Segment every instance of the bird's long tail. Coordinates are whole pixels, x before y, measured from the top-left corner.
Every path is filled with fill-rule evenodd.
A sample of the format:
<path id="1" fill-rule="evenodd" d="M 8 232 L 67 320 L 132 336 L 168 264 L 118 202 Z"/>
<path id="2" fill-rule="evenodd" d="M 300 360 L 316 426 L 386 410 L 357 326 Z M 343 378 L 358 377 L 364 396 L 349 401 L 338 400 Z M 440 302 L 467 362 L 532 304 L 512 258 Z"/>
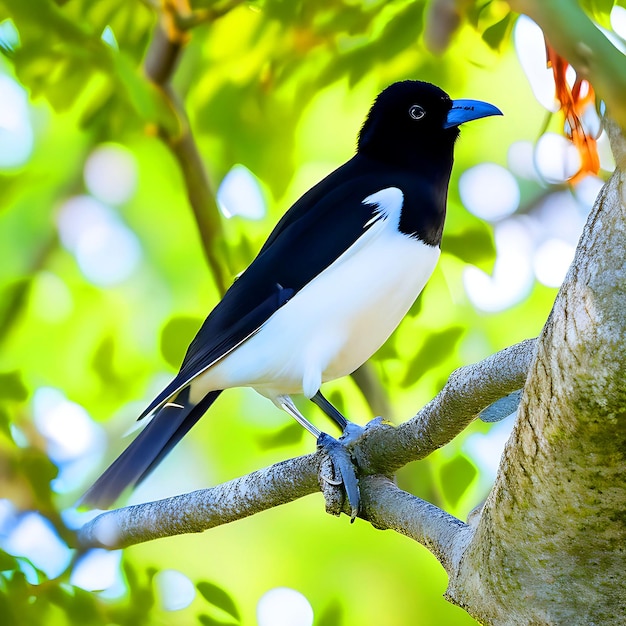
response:
<path id="1" fill-rule="evenodd" d="M 128 486 L 135 486 L 145 479 L 203 415 L 222 391 L 211 391 L 196 405 L 189 400 L 189 387 L 179 392 L 175 398 L 158 410 L 152 419 L 133 441 L 96 481 L 80 500 L 79 504 L 100 508 L 108 508 Z"/>

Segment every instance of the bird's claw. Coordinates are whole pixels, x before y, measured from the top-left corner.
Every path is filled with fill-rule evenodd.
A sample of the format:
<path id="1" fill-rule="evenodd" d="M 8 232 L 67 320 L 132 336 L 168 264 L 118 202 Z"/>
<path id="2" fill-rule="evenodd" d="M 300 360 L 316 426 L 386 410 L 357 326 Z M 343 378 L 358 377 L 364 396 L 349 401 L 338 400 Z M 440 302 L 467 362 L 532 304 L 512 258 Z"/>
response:
<path id="1" fill-rule="evenodd" d="M 352 458 L 343 441 L 338 440 L 325 433 L 321 433 L 317 441 L 318 448 L 322 449 L 326 454 L 328 462 L 323 464 L 320 473 L 321 485 L 324 495 L 328 512 L 338 515 L 341 511 L 345 492 L 351 512 L 351 521 L 353 522 L 359 511 L 360 495 L 356 470 Z M 335 487 L 343 484 L 345 490 L 339 490 Z"/>
<path id="2" fill-rule="evenodd" d="M 348 423 L 338 441 L 344 446 L 355 441 L 363 434 L 365 429 L 361 426 L 353 422 L 348 422 Z"/>
<path id="3" fill-rule="evenodd" d="M 326 483 L 333 486 L 338 486 L 344 483 L 342 480 L 336 480 L 327 476 L 320 474 L 320 478 Z"/>

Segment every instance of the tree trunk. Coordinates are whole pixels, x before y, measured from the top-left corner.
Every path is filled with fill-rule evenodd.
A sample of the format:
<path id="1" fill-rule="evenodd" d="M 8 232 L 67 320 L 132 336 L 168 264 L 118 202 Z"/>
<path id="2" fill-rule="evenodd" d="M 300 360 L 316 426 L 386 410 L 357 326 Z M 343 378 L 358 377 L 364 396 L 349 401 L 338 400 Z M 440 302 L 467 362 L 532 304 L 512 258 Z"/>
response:
<path id="1" fill-rule="evenodd" d="M 626 144 L 616 125 L 609 128 L 618 167 L 596 201 L 577 250 L 576 256 L 542 333 L 520 405 L 516 426 L 505 450 L 496 483 L 484 507 L 474 535 L 448 588 L 448 597 L 484 624 L 626 624 L 626 482 L 624 474 L 626 458 L 626 352 L 623 345 L 626 329 L 626 189 L 624 171 Z"/>

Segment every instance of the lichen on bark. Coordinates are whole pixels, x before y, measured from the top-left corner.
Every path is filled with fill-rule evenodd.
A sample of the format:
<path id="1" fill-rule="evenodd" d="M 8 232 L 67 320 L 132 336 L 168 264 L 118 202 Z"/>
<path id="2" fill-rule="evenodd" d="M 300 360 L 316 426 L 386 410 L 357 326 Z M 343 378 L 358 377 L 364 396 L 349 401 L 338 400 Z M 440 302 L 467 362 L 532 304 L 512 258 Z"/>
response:
<path id="1" fill-rule="evenodd" d="M 498 477 L 456 576 L 451 578 L 448 596 L 485 624 L 622 624 L 626 622 L 626 589 L 623 572 L 626 561 L 626 481 L 623 474 L 626 451 L 626 352 L 623 345 L 626 328 L 626 228 L 625 177 L 619 167 L 601 192 L 590 215 L 575 258 L 542 333 L 520 405 L 516 425 L 504 453 Z M 621 136 L 614 125 L 611 132 L 618 164 Z"/>

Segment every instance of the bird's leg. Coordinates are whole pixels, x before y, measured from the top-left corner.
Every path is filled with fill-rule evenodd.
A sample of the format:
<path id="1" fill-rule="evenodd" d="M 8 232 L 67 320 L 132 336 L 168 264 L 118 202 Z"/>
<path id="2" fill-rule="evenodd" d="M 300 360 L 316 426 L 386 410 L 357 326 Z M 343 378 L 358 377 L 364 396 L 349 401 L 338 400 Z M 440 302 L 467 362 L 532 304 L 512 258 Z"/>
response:
<path id="1" fill-rule="evenodd" d="M 280 396 L 277 400 L 278 405 L 291 416 L 312 435 L 317 439 L 321 436 L 322 432 L 312 424 L 302 415 L 293 402 L 290 397 L 285 395 L 286 396 Z"/>
<path id="2" fill-rule="evenodd" d="M 358 480 L 353 462 L 349 452 L 342 442 L 321 431 L 308 421 L 300 412 L 294 404 L 290 397 L 285 395 L 279 397 L 276 401 L 279 407 L 283 409 L 317 439 L 317 444 L 328 456 L 332 463 L 335 475 L 339 476 L 339 481 L 323 476 L 322 479 L 327 483 L 333 485 L 343 484 L 351 510 L 351 520 L 353 521 L 358 514 L 360 499 Z M 345 423 L 342 429 L 345 432 L 350 423 L 318 392 L 315 397 L 321 400 L 325 407 L 330 407 L 333 412 L 332 418 L 337 421 L 337 416 Z"/>
<path id="3" fill-rule="evenodd" d="M 317 405 L 320 409 L 338 425 L 343 433 L 348 425 L 348 421 L 322 394 L 319 390 L 310 400 Z"/>
<path id="4" fill-rule="evenodd" d="M 339 425 L 342 431 L 340 441 L 345 444 L 354 440 L 363 433 L 364 429 L 357 424 L 348 420 L 322 395 L 320 390 L 311 399 L 323 412 Z"/>

